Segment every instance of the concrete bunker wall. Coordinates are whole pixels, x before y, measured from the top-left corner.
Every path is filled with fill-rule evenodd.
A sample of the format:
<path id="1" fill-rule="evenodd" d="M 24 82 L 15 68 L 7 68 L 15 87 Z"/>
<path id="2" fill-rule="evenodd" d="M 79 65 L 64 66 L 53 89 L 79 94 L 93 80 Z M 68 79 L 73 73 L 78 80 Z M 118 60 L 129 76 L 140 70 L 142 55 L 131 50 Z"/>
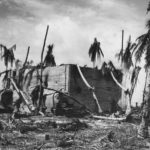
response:
<path id="1" fill-rule="evenodd" d="M 63 66 L 49 67 L 45 68 L 43 72 L 43 81 L 46 81 L 49 88 L 54 88 L 52 89 L 60 90 L 67 93 L 75 98 L 90 109 L 93 113 L 97 111 L 97 107 L 92 95 L 92 94 L 86 86 L 82 80 L 77 69 L 77 65 L 61 65 Z M 81 67 L 81 70 L 84 76 L 90 85 L 95 87 L 95 91 L 101 107 L 104 112 L 111 112 L 112 110 L 112 105 L 114 105 L 114 101 L 116 104 L 119 100 L 121 96 L 121 90 L 116 84 L 111 77 L 112 76 L 103 75 L 101 71 L 96 69 L 88 68 Z M 44 94 L 47 94 L 46 102 L 46 106 L 48 107 L 47 111 L 50 111 L 54 104 L 58 102 L 56 94 L 53 98 L 54 91 L 45 90 Z M 38 83 L 37 78 L 37 74 L 35 70 L 34 77 L 32 77 L 31 83 L 29 87 L 29 91 L 33 85 L 35 85 Z M 79 106 L 80 105 L 76 103 L 70 99 L 68 99 L 70 103 L 72 103 L 77 106 Z M 54 101 L 55 98 L 55 103 Z"/>
<path id="2" fill-rule="evenodd" d="M 99 102 L 101 109 L 105 112 L 110 112 L 112 111 L 115 104 L 117 104 L 121 96 L 121 90 L 116 84 L 111 77 L 110 74 L 106 75 L 103 75 L 101 71 L 102 70 L 91 69 L 93 68 L 87 68 L 81 67 L 81 70 L 85 78 L 90 85 L 95 87 L 95 92 Z M 71 95 L 77 99 L 80 100 L 81 103 L 86 105 L 92 112 L 96 112 L 97 111 L 97 107 L 91 91 L 89 91 L 89 90 L 84 83 L 79 74 L 76 66 L 72 65 L 70 68 L 70 95 Z"/>

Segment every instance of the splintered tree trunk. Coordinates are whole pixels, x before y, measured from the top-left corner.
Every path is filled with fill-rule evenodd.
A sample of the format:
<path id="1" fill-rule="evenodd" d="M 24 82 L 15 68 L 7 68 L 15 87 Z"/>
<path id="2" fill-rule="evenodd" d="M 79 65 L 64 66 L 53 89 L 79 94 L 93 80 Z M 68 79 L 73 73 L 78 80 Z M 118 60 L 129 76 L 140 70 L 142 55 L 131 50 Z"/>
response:
<path id="1" fill-rule="evenodd" d="M 150 67 L 146 69 L 146 75 L 145 86 L 143 98 L 142 113 L 142 118 L 138 133 L 140 137 L 147 138 L 148 138 L 149 134 L 148 129 L 148 124 L 150 112 L 149 113 L 150 103 Z"/>
<path id="2" fill-rule="evenodd" d="M 122 95 L 122 99 L 124 104 L 126 104 L 126 109 L 125 114 L 127 115 L 131 114 L 131 103 L 130 94 L 129 93 L 125 93 L 125 91 Z M 130 72 L 126 72 L 124 75 L 124 81 L 123 85 L 129 90 L 130 90 L 130 88 L 131 82 L 130 84 L 131 80 L 131 76 Z"/>
<path id="3" fill-rule="evenodd" d="M 133 81 L 132 82 L 130 91 L 130 95 L 128 94 L 129 95 L 129 99 L 128 103 L 127 107 L 128 106 L 126 110 L 126 115 L 130 114 L 132 110 L 131 109 L 131 102 L 133 95 L 135 87 L 137 83 L 139 73 L 141 69 L 140 67 L 136 67 L 133 71 L 132 74 L 135 72 L 135 77 Z M 133 75 L 131 75 L 131 76 L 132 76 Z"/>
<path id="4" fill-rule="evenodd" d="M 25 67 L 27 62 L 30 50 L 30 45 L 27 50 L 26 58 L 25 61 L 23 65 L 23 67 Z"/>
<path id="5" fill-rule="evenodd" d="M 124 74 L 123 77 L 122 83 L 120 84 L 115 77 L 111 71 L 111 75 L 115 83 L 120 87 L 122 91 L 121 96 L 121 100 L 120 98 L 119 105 L 124 109 L 122 110 L 126 110 L 126 115 L 130 114 L 131 110 L 131 102 L 129 93 L 127 91 L 128 89 L 127 82 L 129 82 L 128 78 L 129 80 L 129 75 L 128 74 Z"/>
<path id="6" fill-rule="evenodd" d="M 94 60 L 93 62 L 93 68 L 97 67 L 96 66 L 96 62 Z"/>
<path id="7" fill-rule="evenodd" d="M 40 68 L 41 72 L 40 77 L 40 92 L 39 95 L 40 93 L 39 99 L 39 103 L 38 104 L 39 110 L 41 106 L 42 109 L 43 105 L 43 79 L 42 81 L 43 73 L 43 56 L 46 42 L 48 32 L 49 28 L 49 26 L 47 26 L 46 32 L 44 40 L 44 42 L 41 54 L 41 68 L 40 66 L 41 70 Z"/>
<path id="8" fill-rule="evenodd" d="M 123 70 L 123 74 L 122 85 L 125 89 L 126 87 L 126 90 L 130 90 L 131 88 L 131 74 L 132 76 L 131 71 L 131 69 L 128 69 L 128 68 L 124 62 L 122 65 Z M 123 107 L 123 111 L 124 109 L 126 114 L 127 115 L 131 113 L 131 106 L 130 97 L 129 93 L 122 90 L 121 100 L 120 101 L 120 105 Z"/>
<path id="9" fill-rule="evenodd" d="M 6 82 L 5 80 L 6 84 L 5 82 L 5 88 L 8 89 L 10 88 L 10 80 L 11 74 L 11 70 L 12 69 L 8 70 L 8 66 L 6 66 L 7 78 Z"/>

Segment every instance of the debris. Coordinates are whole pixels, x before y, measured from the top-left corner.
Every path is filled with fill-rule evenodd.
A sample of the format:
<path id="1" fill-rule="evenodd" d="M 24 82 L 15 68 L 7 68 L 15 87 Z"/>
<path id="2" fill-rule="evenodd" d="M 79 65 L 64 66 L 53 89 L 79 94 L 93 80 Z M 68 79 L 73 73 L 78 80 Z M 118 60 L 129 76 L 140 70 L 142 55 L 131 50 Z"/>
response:
<path id="1" fill-rule="evenodd" d="M 7 136 L 6 138 L 5 136 L 1 134 L 0 137 L 0 144 L 3 146 L 11 145 L 15 145 L 15 143 L 8 139 L 7 140 Z"/>
<path id="2" fill-rule="evenodd" d="M 77 131 L 81 129 L 88 128 L 88 125 L 84 122 L 82 122 L 78 119 L 73 119 L 71 123 L 64 124 L 60 125 L 60 130 L 65 131 Z"/>
<path id="3" fill-rule="evenodd" d="M 42 148 L 45 144 L 44 142 L 42 145 L 37 148 L 34 149 L 38 150 L 41 150 Z"/>
<path id="4" fill-rule="evenodd" d="M 25 93 L 19 89 L 12 78 L 10 80 L 18 94 L 19 94 L 20 97 L 22 97 L 25 103 L 28 107 L 31 112 L 35 110 L 35 108 L 31 102 L 31 98 L 29 96 L 25 95 Z"/>
<path id="5" fill-rule="evenodd" d="M 63 147 L 63 148 L 72 146 L 74 142 L 73 137 L 63 137 L 62 139 L 57 142 L 57 146 L 59 147 Z"/>
<path id="6" fill-rule="evenodd" d="M 2 120 L 0 120 L 0 130 L 5 130 L 6 128 L 9 129 L 7 128 L 11 129 L 13 126 L 9 124 Z"/>
<path id="7" fill-rule="evenodd" d="M 50 135 L 48 134 L 45 135 L 45 140 L 49 140 L 50 139 Z"/>
<path id="8" fill-rule="evenodd" d="M 38 130 L 37 126 L 24 125 L 20 125 L 16 128 L 19 129 L 20 133 L 25 134 L 30 131 L 38 131 L 39 129 Z"/>
<path id="9" fill-rule="evenodd" d="M 7 112 L 11 113 L 13 110 L 13 106 L 12 108 L 13 102 L 13 91 L 11 89 L 7 89 L 3 91 L 1 95 L 1 104 Z"/>
<path id="10" fill-rule="evenodd" d="M 0 130 L 4 130 L 4 127 L 1 121 L 0 123 Z"/>
<path id="11" fill-rule="evenodd" d="M 93 115 L 92 117 L 96 119 L 108 120 L 121 121 L 125 121 L 126 120 L 126 116 L 124 117 L 119 118 L 112 116 L 108 117 L 104 116 L 99 116 Z"/>
<path id="12" fill-rule="evenodd" d="M 116 141 L 115 134 L 113 131 L 110 131 L 107 136 L 108 140 L 111 142 L 115 142 Z"/>

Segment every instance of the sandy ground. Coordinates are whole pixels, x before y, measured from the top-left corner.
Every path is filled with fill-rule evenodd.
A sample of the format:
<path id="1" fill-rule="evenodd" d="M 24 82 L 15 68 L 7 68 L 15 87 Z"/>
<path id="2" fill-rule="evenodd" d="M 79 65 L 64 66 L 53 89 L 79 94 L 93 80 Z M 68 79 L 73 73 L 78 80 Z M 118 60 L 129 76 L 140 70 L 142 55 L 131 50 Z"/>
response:
<path id="1" fill-rule="evenodd" d="M 137 138 L 137 131 L 138 125 L 132 123 L 101 120 L 96 120 L 87 117 L 78 119 L 74 118 L 58 117 L 51 116 L 47 117 L 37 116 L 27 117 L 13 120 L 11 123 L 9 119 L 10 114 L 1 114 L 0 117 L 1 118 L 0 127 L 1 132 L 0 135 L 0 149 L 17 150 L 31 150 L 35 149 L 42 150 L 46 150 L 50 149 L 55 150 L 83 150 L 81 149 L 88 150 L 107 150 L 111 149 L 118 150 L 146 150 L 150 149 L 150 139 L 145 140 Z"/>

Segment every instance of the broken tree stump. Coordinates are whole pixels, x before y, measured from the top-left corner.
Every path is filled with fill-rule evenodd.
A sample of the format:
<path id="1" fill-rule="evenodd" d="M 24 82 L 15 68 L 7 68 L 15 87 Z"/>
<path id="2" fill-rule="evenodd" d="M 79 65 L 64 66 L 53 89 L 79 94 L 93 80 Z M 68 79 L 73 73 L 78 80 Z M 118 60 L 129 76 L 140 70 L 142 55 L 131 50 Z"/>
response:
<path id="1" fill-rule="evenodd" d="M 28 108 L 31 112 L 35 110 L 35 108 L 32 103 L 31 100 L 30 96 L 26 94 L 18 88 L 13 79 L 11 77 L 10 80 L 13 86 L 17 92 L 20 97 L 22 97 L 23 100 L 28 107 Z"/>

